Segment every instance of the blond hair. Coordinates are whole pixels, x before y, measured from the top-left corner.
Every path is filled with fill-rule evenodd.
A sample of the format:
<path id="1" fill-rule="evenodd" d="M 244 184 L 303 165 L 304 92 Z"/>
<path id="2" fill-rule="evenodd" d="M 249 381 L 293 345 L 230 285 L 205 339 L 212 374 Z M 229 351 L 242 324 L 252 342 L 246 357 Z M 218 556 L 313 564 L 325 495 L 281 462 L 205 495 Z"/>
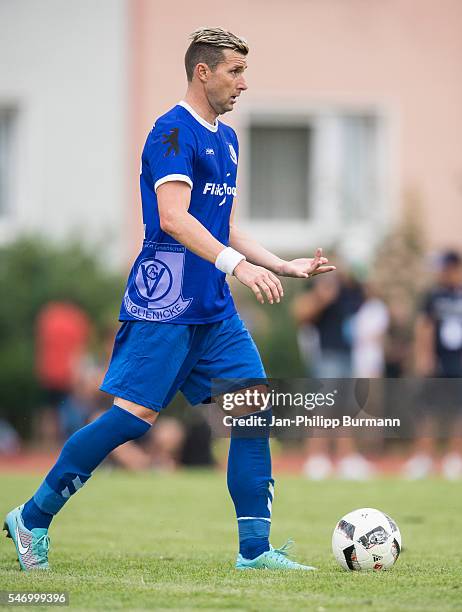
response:
<path id="1" fill-rule="evenodd" d="M 185 65 L 188 81 L 192 81 L 194 70 L 198 63 L 205 63 L 213 71 L 219 63 L 224 60 L 223 49 L 231 49 L 243 55 L 247 55 L 249 48 L 246 40 L 222 28 L 201 28 L 194 31 L 189 37 L 191 42 L 186 52 L 185 59 Z"/>

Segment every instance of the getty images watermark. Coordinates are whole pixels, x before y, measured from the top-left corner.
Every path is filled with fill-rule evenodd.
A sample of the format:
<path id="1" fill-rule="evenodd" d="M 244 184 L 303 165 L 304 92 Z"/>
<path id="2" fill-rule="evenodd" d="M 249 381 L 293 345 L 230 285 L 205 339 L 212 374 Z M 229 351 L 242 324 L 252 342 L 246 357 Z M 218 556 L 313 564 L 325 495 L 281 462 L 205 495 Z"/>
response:
<path id="1" fill-rule="evenodd" d="M 252 435 L 266 435 L 265 430 L 270 426 L 275 437 L 299 439 L 303 437 L 344 436 L 379 438 L 399 438 L 408 439 L 419 433 L 422 422 L 433 421 L 436 437 L 445 438 L 462 425 L 462 379 L 423 378 L 377 379 L 299 379 L 227 379 L 213 380 L 211 397 L 218 398 L 225 415 L 217 413 L 213 406 L 205 407 L 205 415 L 212 427 L 214 435 L 227 437 L 239 430 L 244 436 L 244 430 L 253 428 Z"/>
<path id="2" fill-rule="evenodd" d="M 212 397 L 217 398 L 223 412 L 217 411 L 215 406 L 204 407 L 204 415 L 210 424 L 214 435 L 226 437 L 237 435 L 265 436 L 270 426 L 272 435 L 281 439 L 299 439 L 305 437 L 334 437 L 397 438 L 408 439 L 418 435 L 423 422 L 432 421 L 434 425 L 434 437 L 445 438 L 462 428 L 462 379 L 424 378 L 392 378 L 384 379 L 350 378 L 330 378 L 324 379 L 298 378 L 294 379 L 221 379 L 212 381 Z"/>
<path id="3" fill-rule="evenodd" d="M 334 430 L 338 428 L 396 428 L 401 426 L 401 419 L 397 417 L 356 416 L 349 414 L 337 414 L 336 403 L 339 397 L 338 389 L 326 392 L 283 392 L 272 389 L 266 392 L 255 389 L 246 389 L 223 394 L 221 406 L 226 411 L 251 406 L 255 407 L 255 412 L 249 415 L 236 417 L 231 415 L 224 415 L 223 424 L 227 427 L 260 427 L 269 426 L 275 428 L 310 428 Z M 270 408 L 293 412 L 302 409 L 303 413 L 286 416 L 279 416 L 273 413 L 270 419 L 261 413 L 269 410 Z M 317 409 L 328 414 L 312 414 Z"/>

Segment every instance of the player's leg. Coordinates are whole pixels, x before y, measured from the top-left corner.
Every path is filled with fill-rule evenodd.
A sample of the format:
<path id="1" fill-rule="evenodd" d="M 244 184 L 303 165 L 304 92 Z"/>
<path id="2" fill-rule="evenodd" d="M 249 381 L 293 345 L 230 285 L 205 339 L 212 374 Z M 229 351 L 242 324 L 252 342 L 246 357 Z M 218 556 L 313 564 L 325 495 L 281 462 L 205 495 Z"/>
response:
<path id="1" fill-rule="evenodd" d="M 272 477 L 271 457 L 269 439 L 272 410 L 261 411 L 262 403 L 257 401 L 260 395 L 268 390 L 264 384 L 239 391 L 249 399 L 246 405 L 227 410 L 227 414 L 233 417 L 256 416 L 253 425 L 238 426 L 232 427 L 230 441 L 227 474 L 227 482 L 229 491 L 235 507 L 238 525 L 239 543 L 239 552 L 244 558 L 253 559 L 271 548 L 269 541 L 271 521 L 271 511 L 274 494 L 274 481 Z M 216 399 L 217 404 L 222 406 L 222 397 Z"/>
<path id="2" fill-rule="evenodd" d="M 154 422 L 158 413 L 143 406 L 115 397 L 113 406 L 96 419 L 73 434 L 66 442 L 56 462 L 35 494 L 24 506 L 22 513 L 22 519 L 26 528 L 48 528 L 53 517 L 64 505 L 88 480 L 95 469 L 114 449 L 128 441 L 136 439 L 145 434 Z"/>
<path id="3" fill-rule="evenodd" d="M 286 549 L 273 549 L 269 542 L 272 503 L 274 494 L 274 481 L 271 474 L 271 460 L 269 439 L 271 415 L 271 410 L 261 411 L 261 404 L 251 392 L 248 404 L 230 411 L 236 416 L 254 414 L 262 419 L 247 426 L 232 429 L 228 462 L 228 486 L 236 511 L 239 539 L 239 553 L 236 567 L 240 569 L 254 568 L 289 569 L 311 569 L 286 559 Z M 202 356 L 181 389 L 193 405 L 209 400 L 211 396 L 219 398 L 230 383 L 234 389 L 250 388 L 260 393 L 266 390 L 266 385 L 260 384 L 267 379 L 256 345 L 240 319 L 237 315 L 222 322 L 209 326 Z M 223 383 L 211 388 L 211 379 L 221 379 Z"/>
<path id="4" fill-rule="evenodd" d="M 8 514 L 5 523 L 6 529 L 14 540 L 22 569 L 44 569 L 48 568 L 47 555 L 49 542 L 47 531 L 52 519 L 69 499 L 87 482 L 94 470 L 113 449 L 130 440 L 138 438 L 148 431 L 164 404 L 165 397 L 170 393 L 182 361 L 182 353 L 188 350 L 188 330 L 181 326 L 147 323 L 129 322 L 123 324 L 117 335 L 110 365 L 101 389 L 115 396 L 115 402 L 112 408 L 95 420 L 71 436 L 65 444 L 57 461 L 35 494 L 24 506 L 20 506 Z M 176 359 L 170 359 L 172 343 L 177 349 Z M 157 374 L 162 370 L 162 378 Z"/>
<path id="5" fill-rule="evenodd" d="M 235 507 L 238 524 L 239 540 L 239 552 L 235 567 L 240 570 L 260 569 L 313 570 L 313 567 L 303 565 L 289 559 L 287 555 L 290 542 L 279 549 L 274 549 L 269 542 L 272 506 L 274 495 L 274 481 L 271 475 L 271 460 L 269 439 L 272 416 L 271 408 L 262 411 L 263 402 L 260 397 L 268 391 L 266 384 L 237 391 L 236 394 L 250 398 L 246 405 L 227 410 L 226 414 L 243 419 L 232 426 L 227 471 L 228 487 Z M 217 398 L 217 404 L 222 404 L 222 398 Z"/>
<path id="6" fill-rule="evenodd" d="M 31 499 L 8 514 L 5 520 L 5 529 L 15 543 L 21 568 L 25 570 L 48 568 L 48 550 L 49 546 L 48 529 L 52 520 L 65 504 L 88 480 L 92 473 L 111 451 L 128 441 L 136 439 L 147 432 L 158 414 L 154 411 L 116 397 L 114 405 L 97 419 L 76 432 L 67 440 L 55 464 Z"/>

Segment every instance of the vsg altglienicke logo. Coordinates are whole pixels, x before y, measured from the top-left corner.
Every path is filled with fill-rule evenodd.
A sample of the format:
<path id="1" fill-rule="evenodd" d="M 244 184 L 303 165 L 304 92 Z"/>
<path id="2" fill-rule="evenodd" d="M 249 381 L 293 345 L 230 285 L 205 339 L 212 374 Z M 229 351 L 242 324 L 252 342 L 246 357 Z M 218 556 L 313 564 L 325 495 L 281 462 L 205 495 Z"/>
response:
<path id="1" fill-rule="evenodd" d="M 147 257 L 139 262 L 133 273 L 133 281 L 127 288 L 124 298 L 125 307 L 128 313 L 137 319 L 156 321 L 163 321 L 175 318 L 184 312 L 190 305 L 193 299 L 184 299 L 182 295 L 182 288 L 184 268 L 185 248 L 178 245 L 168 244 L 157 244 L 152 257 Z"/>

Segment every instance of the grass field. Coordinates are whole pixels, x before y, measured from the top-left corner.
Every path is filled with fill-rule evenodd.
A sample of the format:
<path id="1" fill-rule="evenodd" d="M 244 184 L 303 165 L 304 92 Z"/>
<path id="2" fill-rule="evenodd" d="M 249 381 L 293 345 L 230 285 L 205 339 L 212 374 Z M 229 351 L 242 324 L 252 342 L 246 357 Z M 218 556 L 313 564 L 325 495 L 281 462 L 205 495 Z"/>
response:
<path id="1" fill-rule="evenodd" d="M 0 540 L 0 590 L 33 591 L 69 591 L 71 609 L 114 610 L 118 609 L 307 610 L 428 611 L 462 610 L 462 529 L 460 485 L 437 480 L 411 483 L 395 480 L 379 480 L 369 483 L 322 482 L 310 483 L 296 477 L 278 478 L 273 514 L 272 543 L 279 547 L 290 535 L 296 542 L 295 559 L 318 566 L 319 572 L 238 572 L 233 569 L 237 531 L 223 473 L 183 472 L 171 475 L 133 474 L 101 471 L 64 509 L 52 527 L 51 572 L 27 574 L 19 572 L 11 539 Z M 402 531 L 404 552 L 391 572 L 379 573 L 346 573 L 335 564 L 330 547 L 330 538 L 336 520 L 352 509 L 367 506 L 378 507 L 396 519 Z M 36 477 L 2 475 L 0 479 L 0 510 L 3 514 L 28 496 L 40 480 Z"/>

